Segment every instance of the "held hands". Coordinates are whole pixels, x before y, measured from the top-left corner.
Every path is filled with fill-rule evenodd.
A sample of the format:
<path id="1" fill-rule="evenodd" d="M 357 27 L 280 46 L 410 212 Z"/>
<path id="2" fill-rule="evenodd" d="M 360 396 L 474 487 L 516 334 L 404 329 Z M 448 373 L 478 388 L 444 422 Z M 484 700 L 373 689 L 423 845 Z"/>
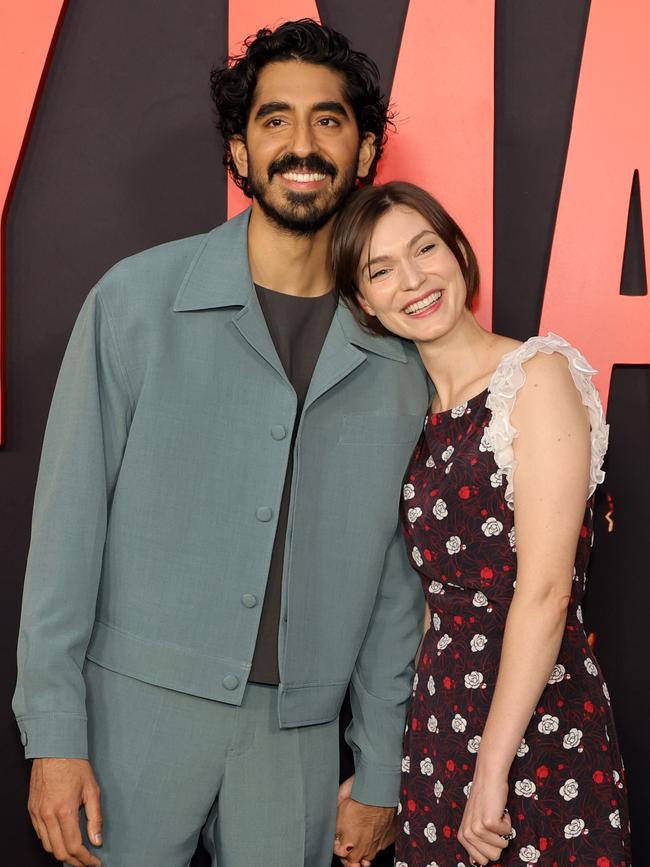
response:
<path id="1" fill-rule="evenodd" d="M 46 851 L 52 853 L 57 860 L 64 861 L 73 867 L 100 867 L 101 861 L 83 845 L 79 821 L 79 807 L 84 806 L 87 819 L 87 834 L 93 845 L 101 846 L 102 819 L 99 788 L 89 762 L 82 759 L 54 758 L 42 758 L 33 760 L 31 776 L 28 809 L 34 828 Z"/>
<path id="2" fill-rule="evenodd" d="M 459 841 L 467 851 L 470 858 L 470 863 L 484 865 L 499 859 L 503 850 L 508 844 L 512 829 L 510 818 L 506 810 L 508 787 L 507 781 L 488 782 L 476 778 L 472 784 L 469 797 L 457 837 Z"/>
<path id="3" fill-rule="evenodd" d="M 392 807 L 379 807 L 362 804 L 350 798 L 354 775 L 340 785 L 339 791 L 337 813 L 336 834 L 334 842 L 334 854 L 338 856 L 345 867 L 371 867 L 371 862 L 378 852 L 392 843 L 396 835 L 396 810 Z"/>

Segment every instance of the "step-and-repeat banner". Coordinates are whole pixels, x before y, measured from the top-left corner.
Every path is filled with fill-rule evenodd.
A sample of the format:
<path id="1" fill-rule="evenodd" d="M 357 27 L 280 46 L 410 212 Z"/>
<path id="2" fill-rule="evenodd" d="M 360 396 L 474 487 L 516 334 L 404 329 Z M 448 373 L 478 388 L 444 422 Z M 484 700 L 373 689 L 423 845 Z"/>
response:
<path id="1" fill-rule="evenodd" d="M 636 864 L 650 848 L 645 782 L 650 775 L 646 730 L 650 707 L 645 658 L 647 566 L 644 541 L 650 517 L 650 301 L 647 294 L 650 161 L 650 8 L 644 0 L 355 0 L 195 0 L 190 5 L 164 0 L 25 0 L 0 8 L 0 199 L 2 203 L 0 333 L 0 567 L 1 778 L 5 787 L 3 842 L 8 863 L 33 866 L 52 862 L 40 850 L 26 815 L 27 769 L 8 707 L 15 677 L 14 651 L 39 451 L 58 367 L 74 320 L 88 290 L 112 263 L 138 250 L 210 228 L 246 205 L 241 193 L 226 181 L 208 88 L 209 70 L 256 30 L 291 18 L 314 17 L 340 30 L 377 61 L 397 123 L 379 170 L 379 182 L 402 177 L 428 187 L 458 219 L 477 252 L 483 278 L 477 313 L 483 325 L 520 339 L 553 330 L 577 345 L 599 371 L 597 382 L 612 428 L 606 480 L 598 494 L 595 538 L 585 620 L 608 681 L 629 778 Z M 388 853 L 375 863 L 390 864 Z"/>

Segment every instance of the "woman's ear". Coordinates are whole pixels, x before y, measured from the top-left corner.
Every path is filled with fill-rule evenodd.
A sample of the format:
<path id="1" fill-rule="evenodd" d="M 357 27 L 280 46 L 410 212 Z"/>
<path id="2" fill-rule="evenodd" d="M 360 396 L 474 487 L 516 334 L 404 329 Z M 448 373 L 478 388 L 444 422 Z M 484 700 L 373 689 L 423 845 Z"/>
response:
<path id="1" fill-rule="evenodd" d="M 354 294 L 359 305 L 363 311 L 367 315 L 372 317 L 376 317 L 376 312 L 359 291 Z"/>
<path id="2" fill-rule="evenodd" d="M 465 262 L 465 265 L 468 266 L 468 258 L 466 250 L 464 245 L 462 241 L 458 238 L 456 238 L 456 242 L 460 250 L 462 255 Z"/>

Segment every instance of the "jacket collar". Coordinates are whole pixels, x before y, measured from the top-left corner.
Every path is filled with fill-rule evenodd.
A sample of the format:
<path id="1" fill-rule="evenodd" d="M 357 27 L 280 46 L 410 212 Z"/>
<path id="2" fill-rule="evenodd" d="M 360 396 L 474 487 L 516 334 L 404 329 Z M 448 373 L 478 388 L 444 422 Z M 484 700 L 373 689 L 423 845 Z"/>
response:
<path id="1" fill-rule="evenodd" d="M 228 307 L 248 307 L 252 298 L 256 300 L 249 268 L 247 248 L 247 231 L 251 210 L 250 208 L 207 233 L 184 276 L 173 307 L 174 312 L 200 311 Z M 408 361 L 400 338 L 388 336 L 375 336 L 367 333 L 360 327 L 347 307 L 341 302 L 338 306 L 335 316 L 348 342 L 361 349 L 401 362 Z"/>

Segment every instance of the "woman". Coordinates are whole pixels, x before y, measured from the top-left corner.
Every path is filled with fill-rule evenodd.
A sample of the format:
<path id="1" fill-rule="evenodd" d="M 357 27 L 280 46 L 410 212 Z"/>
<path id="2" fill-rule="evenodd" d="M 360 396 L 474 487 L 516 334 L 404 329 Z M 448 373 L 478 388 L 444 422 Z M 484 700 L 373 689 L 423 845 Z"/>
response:
<path id="1" fill-rule="evenodd" d="M 520 342 L 483 330 L 470 311 L 479 282 L 476 258 L 464 234 L 439 204 L 417 186 L 399 182 L 359 191 L 339 218 L 332 241 L 335 285 L 352 312 L 369 330 L 413 340 L 437 391 L 404 480 L 401 517 L 409 558 L 422 579 L 427 604 L 425 626 L 405 736 L 396 864 L 400 867 L 458 867 L 469 864 L 621 867 L 629 863 L 630 849 L 624 776 L 606 687 L 584 632 L 580 605 L 592 538 L 593 498 L 607 444 L 607 428 L 589 365 L 576 349 L 554 334 Z"/>

